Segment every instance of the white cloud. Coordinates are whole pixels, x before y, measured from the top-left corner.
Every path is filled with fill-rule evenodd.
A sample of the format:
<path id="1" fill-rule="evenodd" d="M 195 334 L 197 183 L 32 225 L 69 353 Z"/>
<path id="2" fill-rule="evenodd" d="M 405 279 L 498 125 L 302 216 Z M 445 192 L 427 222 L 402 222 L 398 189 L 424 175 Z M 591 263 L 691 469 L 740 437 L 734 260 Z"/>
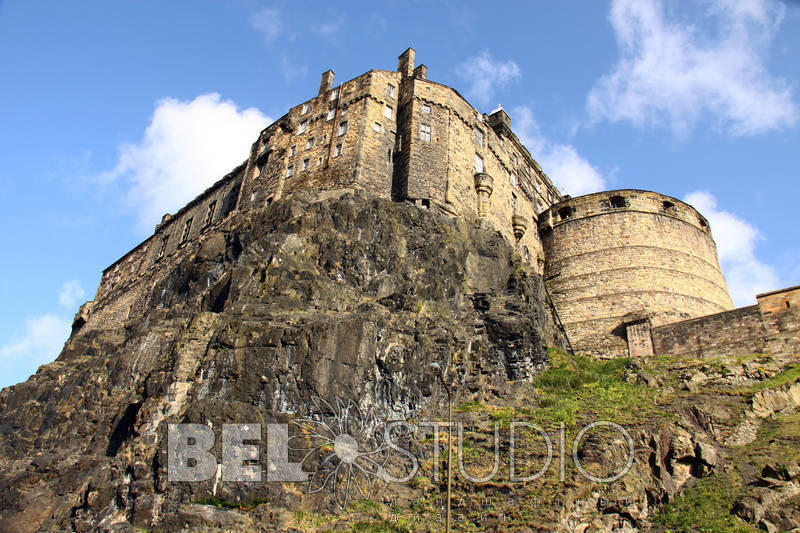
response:
<path id="1" fill-rule="evenodd" d="M 343 28 L 345 23 L 345 18 L 343 14 L 336 17 L 329 17 L 322 22 L 311 26 L 311 31 L 322 37 L 332 37 L 340 32 Z"/>
<path id="2" fill-rule="evenodd" d="M 555 184 L 565 193 L 575 196 L 603 190 L 606 186 L 606 182 L 601 172 L 580 155 L 572 145 L 561 144 L 550 141 L 542 133 L 531 109 L 526 106 L 519 106 L 513 109 L 512 116 L 514 129 L 521 141 L 529 150 Z"/>
<path id="3" fill-rule="evenodd" d="M 755 304 L 755 294 L 780 288 L 779 278 L 775 269 L 771 266 L 759 261 L 755 254 L 756 243 L 763 238 L 758 229 L 734 214 L 718 208 L 716 198 L 708 191 L 695 191 L 686 196 L 685 201 L 694 207 L 709 220 L 713 236 L 716 243 L 720 262 L 727 281 L 730 294 L 737 307 Z"/>
<path id="4" fill-rule="evenodd" d="M 122 179 L 128 188 L 126 202 L 138 215 L 140 231 L 149 233 L 165 212 L 174 212 L 245 159 L 260 130 L 273 121 L 255 108 L 240 110 L 231 100 L 222 100 L 218 93 L 203 94 L 190 102 L 167 98 L 159 101 L 140 143 L 121 145 L 118 163 L 114 169 L 106 174 L 105 179 Z"/>
<path id="5" fill-rule="evenodd" d="M 271 8 L 266 8 L 252 14 L 250 18 L 250 23 L 251 27 L 260 32 L 267 43 L 273 42 L 281 33 L 284 27 L 280 13 L 277 9 Z"/>
<path id="6" fill-rule="evenodd" d="M 59 296 L 59 301 L 60 305 L 69 310 L 75 308 L 78 304 L 82 304 L 85 296 L 85 291 L 78 280 L 71 280 L 63 284 Z"/>
<path id="7" fill-rule="evenodd" d="M 77 279 L 63 283 L 58 298 L 63 311 L 45 313 L 26 320 L 21 336 L 7 344 L 0 346 L 0 388 L 25 380 L 37 370 L 39 366 L 53 361 L 60 352 L 71 331 L 72 315 L 75 305 L 84 297 L 85 293 Z"/>
<path id="8" fill-rule="evenodd" d="M 474 57 L 468 59 L 456 66 L 456 73 L 469 84 L 466 94 L 484 105 L 488 105 L 496 90 L 504 87 L 510 82 L 521 77 L 521 72 L 519 67 L 513 60 L 501 61 L 495 59 L 488 50 L 484 50 Z"/>
<path id="9" fill-rule="evenodd" d="M 699 121 L 710 115 L 714 124 L 736 136 L 753 135 L 795 124 L 799 115 L 792 97 L 792 89 L 785 80 L 771 75 L 766 68 L 767 51 L 786 10 L 783 5 L 769 0 L 713 0 L 706 12 L 703 26 L 686 23 L 669 10 L 666 14 L 661 0 L 615 0 L 611 7 L 610 20 L 616 35 L 621 56 L 613 72 L 599 79 L 588 95 L 587 108 L 592 120 L 629 121 L 639 127 L 650 125 L 668 125 L 679 136 L 686 136 Z M 706 31 L 713 25 L 717 33 Z"/>

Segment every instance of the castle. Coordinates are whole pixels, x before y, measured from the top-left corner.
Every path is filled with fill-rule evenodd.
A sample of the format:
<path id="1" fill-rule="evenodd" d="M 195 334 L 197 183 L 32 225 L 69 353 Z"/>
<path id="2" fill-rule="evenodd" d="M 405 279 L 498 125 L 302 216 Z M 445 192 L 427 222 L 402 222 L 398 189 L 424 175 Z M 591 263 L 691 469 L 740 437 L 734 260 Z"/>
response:
<path id="1" fill-rule="evenodd" d="M 637 190 L 606 191 L 574 198 L 563 196 L 511 129 L 511 117 L 500 107 L 488 115 L 478 112 L 454 89 L 427 79 L 427 66 L 415 66 L 415 52 L 410 48 L 399 56 L 397 71 L 373 70 L 335 87 L 333 71 L 323 73 L 317 96 L 295 107 L 260 133 L 245 161 L 173 215 L 166 214 L 152 235 L 109 267 L 104 272 L 94 300 L 81 307 L 73 327 L 121 322 L 148 307 L 148 290 L 181 255 L 186 244 L 203 238 L 204 232 L 235 212 L 261 209 L 286 196 L 305 189 L 353 189 L 451 216 L 481 219 L 513 243 L 522 259 L 544 276 L 556 314 L 576 351 L 601 357 L 661 353 L 687 353 L 710 356 L 720 353 L 796 350 L 797 336 L 786 334 L 800 326 L 796 311 L 800 304 L 799 286 L 758 296 L 758 305 L 734 311 L 707 220 L 689 204 L 659 193 Z"/>

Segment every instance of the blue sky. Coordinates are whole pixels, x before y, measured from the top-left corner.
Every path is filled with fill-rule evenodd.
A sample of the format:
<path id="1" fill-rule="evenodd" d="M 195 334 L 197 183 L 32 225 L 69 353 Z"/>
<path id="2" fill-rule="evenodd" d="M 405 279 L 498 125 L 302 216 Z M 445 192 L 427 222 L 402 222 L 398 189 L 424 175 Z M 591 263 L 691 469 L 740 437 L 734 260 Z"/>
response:
<path id="1" fill-rule="evenodd" d="M 58 355 L 78 305 L 92 297 L 103 269 L 148 235 L 163 212 L 175 210 L 245 158 L 258 131 L 298 103 L 316 95 L 320 74 L 331 67 L 340 83 L 373 68 L 396 69 L 396 57 L 410 45 L 429 68 L 429 78 L 455 87 L 479 109 L 488 112 L 500 102 L 512 117 L 512 126 L 556 183 L 571 195 L 611 188 L 646 188 L 688 200 L 709 217 L 731 291 L 738 306 L 753 303 L 756 292 L 800 283 L 800 248 L 796 236 L 799 224 L 800 112 L 800 4 L 747 0 L 663 3 L 653 0 L 545 2 L 285 2 L 176 0 L 168 2 L 0 1 L 0 217 L 3 258 L 0 285 L 4 299 L 0 324 L 0 387 L 18 382 Z"/>

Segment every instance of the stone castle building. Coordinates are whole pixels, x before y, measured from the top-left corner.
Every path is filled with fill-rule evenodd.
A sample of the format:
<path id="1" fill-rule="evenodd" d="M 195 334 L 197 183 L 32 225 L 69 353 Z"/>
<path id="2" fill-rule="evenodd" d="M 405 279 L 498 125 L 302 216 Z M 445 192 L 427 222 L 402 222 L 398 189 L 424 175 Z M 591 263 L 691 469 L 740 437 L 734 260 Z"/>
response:
<path id="1" fill-rule="evenodd" d="M 747 308 L 744 314 L 734 311 L 707 220 L 689 204 L 654 192 L 631 190 L 604 192 L 573 198 L 563 196 L 511 129 L 511 118 L 501 107 L 487 115 L 476 110 L 454 89 L 427 79 L 427 66 L 415 66 L 415 51 L 409 48 L 399 58 L 397 71 L 373 70 L 336 86 L 332 70 L 324 73 L 316 96 L 296 106 L 260 133 L 245 161 L 173 215 L 166 214 L 151 236 L 104 271 L 95 299 L 81 307 L 75 326 L 122 321 L 148 307 L 153 296 L 149 290 L 187 249 L 187 243 L 202 240 L 207 229 L 224 221 L 231 213 L 262 209 L 285 196 L 310 188 L 322 190 L 351 189 L 400 202 L 407 202 L 449 216 L 484 220 L 515 245 L 522 259 L 545 277 L 554 308 L 575 350 L 597 356 L 640 355 L 665 350 L 692 352 L 690 345 L 703 330 L 703 316 L 714 322 L 747 321 L 755 339 L 764 326 L 764 310 Z M 766 300 L 787 300 L 769 312 L 790 312 L 799 290 L 771 294 Z"/>

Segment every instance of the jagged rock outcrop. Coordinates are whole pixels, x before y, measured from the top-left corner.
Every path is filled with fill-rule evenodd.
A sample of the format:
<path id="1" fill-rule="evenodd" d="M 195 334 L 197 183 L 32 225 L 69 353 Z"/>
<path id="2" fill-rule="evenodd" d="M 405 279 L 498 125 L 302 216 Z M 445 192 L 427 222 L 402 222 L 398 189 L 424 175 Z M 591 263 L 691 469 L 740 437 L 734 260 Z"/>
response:
<path id="1" fill-rule="evenodd" d="M 479 391 L 481 382 L 503 388 L 508 380 L 527 380 L 546 365 L 548 345 L 560 345 L 546 302 L 541 277 L 520 266 L 512 245 L 498 233 L 476 222 L 443 218 L 416 207 L 370 198 L 351 191 L 316 193 L 307 190 L 247 216 L 237 214 L 191 245 L 179 263 L 146 290 L 146 308 L 123 322 L 95 328 L 89 315 L 103 310 L 84 306 L 61 355 L 26 382 L 0 391 L 0 531 L 130 531 L 133 526 L 156 530 L 173 530 L 189 523 L 196 529 L 216 511 L 191 503 L 211 493 L 228 501 L 270 500 L 276 509 L 298 497 L 297 490 L 274 482 L 253 486 L 214 480 L 194 484 L 169 482 L 166 475 L 166 423 L 270 423 L 303 414 L 314 397 L 347 400 L 391 418 L 410 418 L 427 404 L 438 382 L 427 366 L 452 359 L 457 381 Z M 252 524 L 232 524 L 218 517 L 219 527 L 250 529 Z"/>

